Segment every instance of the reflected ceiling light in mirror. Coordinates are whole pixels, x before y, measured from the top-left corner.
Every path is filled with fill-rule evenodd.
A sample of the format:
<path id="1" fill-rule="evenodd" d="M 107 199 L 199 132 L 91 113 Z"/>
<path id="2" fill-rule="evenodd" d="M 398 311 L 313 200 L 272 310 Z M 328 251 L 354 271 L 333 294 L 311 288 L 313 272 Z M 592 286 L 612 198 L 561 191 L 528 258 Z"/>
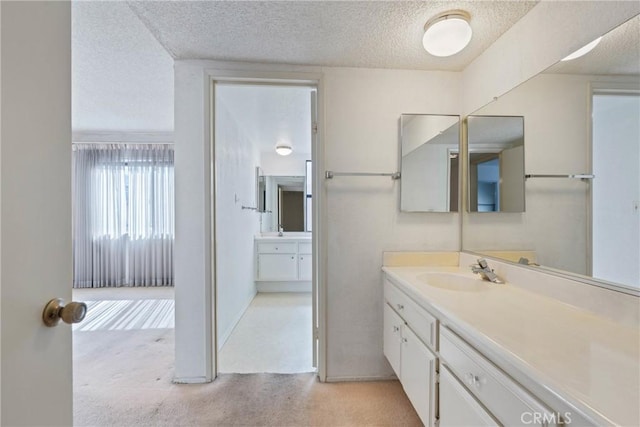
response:
<path id="1" fill-rule="evenodd" d="M 572 53 L 561 60 L 562 61 L 567 61 L 575 59 L 585 55 L 595 48 L 599 43 L 601 41 L 602 37 L 600 37 Z"/>
<path id="2" fill-rule="evenodd" d="M 470 15 L 468 12 L 460 10 L 452 10 L 437 15 L 426 23 L 423 39 L 423 45 L 426 51 L 434 56 L 443 57 L 451 56 L 463 50 L 470 42 L 472 35 L 472 30 L 469 23 Z"/>
<path id="3" fill-rule="evenodd" d="M 292 149 L 291 145 L 284 143 L 279 143 L 275 148 L 276 153 L 282 156 L 287 156 L 291 154 L 293 150 Z"/>

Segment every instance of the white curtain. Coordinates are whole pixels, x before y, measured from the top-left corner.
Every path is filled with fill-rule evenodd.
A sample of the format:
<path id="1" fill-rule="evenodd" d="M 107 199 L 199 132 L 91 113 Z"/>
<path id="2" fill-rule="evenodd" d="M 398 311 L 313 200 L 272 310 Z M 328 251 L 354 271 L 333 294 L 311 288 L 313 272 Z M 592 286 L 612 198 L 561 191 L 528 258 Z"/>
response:
<path id="1" fill-rule="evenodd" d="M 172 145 L 142 144 L 74 144 L 73 156 L 74 248 L 74 287 L 157 286 L 173 285 L 174 201 L 174 153 Z"/>

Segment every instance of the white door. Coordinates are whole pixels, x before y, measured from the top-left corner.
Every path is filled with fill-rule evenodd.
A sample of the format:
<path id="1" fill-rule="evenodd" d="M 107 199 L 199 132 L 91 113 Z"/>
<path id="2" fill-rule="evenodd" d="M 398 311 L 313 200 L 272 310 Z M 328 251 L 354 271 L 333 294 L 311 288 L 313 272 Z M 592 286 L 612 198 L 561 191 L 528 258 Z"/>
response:
<path id="1" fill-rule="evenodd" d="M 383 326 L 384 330 L 383 337 L 383 352 L 397 376 L 400 379 L 401 347 L 401 329 L 404 322 L 386 302 L 384 305 Z"/>
<path id="2" fill-rule="evenodd" d="M 1 425 L 72 425 L 72 381 L 71 326 L 64 324 L 50 328 L 44 326 L 41 315 L 45 304 L 52 298 L 70 299 L 72 283 L 71 230 L 71 10 L 69 2 L 0 2 L 1 30 L 1 162 L 0 166 L 1 206 L 0 226 L 1 342 Z"/>
<path id="3" fill-rule="evenodd" d="M 402 341 L 400 369 L 400 376 L 403 387 L 408 397 L 425 426 L 430 426 L 434 425 L 435 415 L 434 411 L 435 405 L 434 395 L 435 383 L 435 367 L 436 357 L 405 324 L 402 328 Z"/>
<path id="4" fill-rule="evenodd" d="M 297 262 L 296 260 L 297 254 L 294 253 L 290 254 L 258 254 L 258 276 L 259 280 L 279 281 L 284 281 L 297 280 L 298 271 L 297 270 Z"/>
<path id="5" fill-rule="evenodd" d="M 299 254 L 299 262 L 298 266 L 299 270 L 299 280 L 306 281 L 312 281 L 312 254 Z"/>

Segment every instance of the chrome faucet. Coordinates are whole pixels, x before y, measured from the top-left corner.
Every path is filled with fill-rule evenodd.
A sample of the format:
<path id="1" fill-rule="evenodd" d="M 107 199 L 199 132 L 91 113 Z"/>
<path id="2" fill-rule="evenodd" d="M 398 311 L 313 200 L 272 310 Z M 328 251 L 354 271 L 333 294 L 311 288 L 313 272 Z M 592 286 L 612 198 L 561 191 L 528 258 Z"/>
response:
<path id="1" fill-rule="evenodd" d="M 280 224 L 278 224 L 278 236 L 283 236 L 284 229 L 282 225 Z"/>
<path id="2" fill-rule="evenodd" d="M 498 275 L 494 273 L 493 269 L 489 268 L 487 261 L 483 258 L 477 259 L 477 265 L 472 265 L 470 266 L 474 274 L 478 274 L 485 280 L 498 284 L 503 284 L 504 282 Z"/>

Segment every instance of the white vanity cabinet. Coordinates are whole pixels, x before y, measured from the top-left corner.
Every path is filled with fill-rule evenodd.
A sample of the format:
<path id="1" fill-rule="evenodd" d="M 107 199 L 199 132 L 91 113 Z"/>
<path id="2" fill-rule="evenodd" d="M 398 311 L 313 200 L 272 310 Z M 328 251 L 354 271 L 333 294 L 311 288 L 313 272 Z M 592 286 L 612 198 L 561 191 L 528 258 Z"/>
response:
<path id="1" fill-rule="evenodd" d="M 297 242 L 257 242 L 257 275 L 256 280 L 283 281 L 297 280 L 298 276 L 297 265 Z"/>
<path id="2" fill-rule="evenodd" d="M 298 238 L 277 237 L 273 238 L 255 238 L 255 280 L 259 282 L 263 281 L 268 282 L 292 282 L 299 281 L 310 282 L 312 278 L 312 258 L 311 241 L 307 238 Z"/>
<path id="3" fill-rule="evenodd" d="M 401 383 L 408 397 L 425 426 L 432 426 L 436 424 L 436 392 L 437 358 L 435 354 L 437 339 L 437 320 L 431 315 L 412 301 L 409 297 L 388 281 L 385 281 L 384 328 L 384 353 Z"/>

